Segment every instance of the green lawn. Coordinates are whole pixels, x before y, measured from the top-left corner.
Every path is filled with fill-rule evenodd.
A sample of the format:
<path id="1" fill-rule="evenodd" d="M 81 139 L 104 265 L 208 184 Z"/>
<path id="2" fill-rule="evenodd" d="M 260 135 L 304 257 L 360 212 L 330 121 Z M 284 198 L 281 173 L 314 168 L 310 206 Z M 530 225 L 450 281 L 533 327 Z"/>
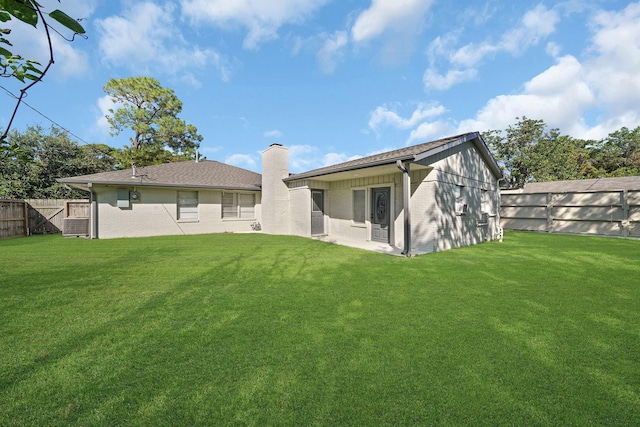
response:
<path id="1" fill-rule="evenodd" d="M 405 259 L 295 237 L 231 234 L 107 240 L 64 239 L 60 235 L 0 240 L 0 425 L 274 425 L 363 426 L 386 425 L 577 425 L 640 425 L 640 240 L 507 232 L 504 241 Z"/>

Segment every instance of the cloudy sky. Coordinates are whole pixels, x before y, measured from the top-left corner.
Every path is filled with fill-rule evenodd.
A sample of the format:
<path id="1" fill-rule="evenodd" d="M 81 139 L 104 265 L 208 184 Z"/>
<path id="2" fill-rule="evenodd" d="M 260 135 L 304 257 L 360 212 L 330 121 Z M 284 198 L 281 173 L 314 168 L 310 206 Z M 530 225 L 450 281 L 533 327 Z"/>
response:
<path id="1" fill-rule="evenodd" d="M 89 38 L 68 42 L 54 34 L 55 63 L 45 80 L 30 89 L 26 102 L 45 117 L 23 105 L 13 126 L 19 130 L 36 123 L 49 128 L 51 120 L 72 132 L 82 142 L 101 142 L 119 148 L 128 143 L 129 133 L 111 138 L 104 114 L 111 107 L 102 88 L 109 79 L 145 75 L 158 79 L 163 86 L 173 89 L 183 103 L 181 118 L 196 126 L 204 139 L 200 149 L 206 157 L 260 172 L 260 151 L 277 142 L 289 147 L 291 172 L 299 172 L 358 157 L 466 132 L 505 128 L 517 122 L 516 117 L 543 119 L 550 127 L 577 138 L 599 139 L 624 126 L 634 128 L 640 125 L 640 3 L 609 0 L 532 1 L 354 0 L 183 0 L 177 1 L 91 0 L 41 0 L 47 11 L 59 7 L 75 18 L 81 18 Z M 43 33 L 14 20 L 10 22 L 14 52 L 46 62 Z M 0 80 L 0 127 L 6 126 L 14 103 L 7 91 L 18 93 L 18 81 Z"/>

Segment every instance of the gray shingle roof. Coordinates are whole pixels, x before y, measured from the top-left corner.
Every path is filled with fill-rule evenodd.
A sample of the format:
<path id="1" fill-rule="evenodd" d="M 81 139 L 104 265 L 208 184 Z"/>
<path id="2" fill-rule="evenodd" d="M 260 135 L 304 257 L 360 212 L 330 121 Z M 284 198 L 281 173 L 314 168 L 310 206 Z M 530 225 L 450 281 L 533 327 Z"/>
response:
<path id="1" fill-rule="evenodd" d="M 481 154 L 497 176 L 502 176 L 502 172 L 496 163 L 478 132 L 473 132 L 450 137 L 387 152 L 377 154 L 342 163 L 316 169 L 302 173 L 290 175 L 285 181 L 290 181 L 294 180 L 314 177 L 352 170 L 395 163 L 397 160 L 404 161 L 415 161 L 446 148 L 464 143 L 471 140 L 477 140 L 479 144 L 476 144 Z"/>
<path id="2" fill-rule="evenodd" d="M 122 170 L 58 179 L 58 182 L 69 184 L 84 184 L 88 183 L 110 185 L 161 186 L 172 187 L 197 188 L 232 189 L 239 190 L 261 190 L 261 175 L 252 171 L 215 161 L 203 160 L 197 162 L 192 160 L 144 167 L 137 167 L 136 177 L 134 179 L 132 169 Z"/>
<path id="3" fill-rule="evenodd" d="M 564 192 L 577 192 L 600 191 L 640 190 L 640 176 L 632 176 L 628 177 L 600 178 L 594 179 L 576 180 L 545 182 L 529 183 L 524 186 L 524 193 L 551 192 L 557 193 Z"/>

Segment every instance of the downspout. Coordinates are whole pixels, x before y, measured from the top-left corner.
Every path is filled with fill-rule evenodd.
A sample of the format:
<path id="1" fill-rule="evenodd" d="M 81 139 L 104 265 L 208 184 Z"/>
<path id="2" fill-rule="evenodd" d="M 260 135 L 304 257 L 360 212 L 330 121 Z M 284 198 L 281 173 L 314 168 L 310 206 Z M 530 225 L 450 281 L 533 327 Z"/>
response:
<path id="1" fill-rule="evenodd" d="M 411 223 L 410 200 L 411 183 L 410 178 L 410 163 L 408 162 L 403 163 L 399 160 L 397 160 L 396 165 L 403 173 L 403 196 L 404 218 L 404 251 L 401 253 L 407 257 L 411 257 Z"/>
<path id="2" fill-rule="evenodd" d="M 89 181 L 88 187 L 90 194 L 90 228 L 89 239 L 98 239 L 97 232 L 97 216 L 98 212 L 97 207 L 97 196 L 93 188 L 93 184 Z"/>

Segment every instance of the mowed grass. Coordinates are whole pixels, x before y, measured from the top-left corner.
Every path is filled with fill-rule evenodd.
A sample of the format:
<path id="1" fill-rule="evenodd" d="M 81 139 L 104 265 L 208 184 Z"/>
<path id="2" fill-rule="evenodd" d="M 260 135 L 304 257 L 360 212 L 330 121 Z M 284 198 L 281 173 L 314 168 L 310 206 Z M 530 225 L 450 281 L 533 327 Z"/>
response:
<path id="1" fill-rule="evenodd" d="M 0 241 L 0 425 L 144 425 L 359 426 L 388 425 L 640 425 L 640 240 L 507 232 L 505 240 L 408 259 L 378 254 L 297 237 L 230 234 L 103 240 L 65 239 L 59 236 L 43 236 Z"/>

